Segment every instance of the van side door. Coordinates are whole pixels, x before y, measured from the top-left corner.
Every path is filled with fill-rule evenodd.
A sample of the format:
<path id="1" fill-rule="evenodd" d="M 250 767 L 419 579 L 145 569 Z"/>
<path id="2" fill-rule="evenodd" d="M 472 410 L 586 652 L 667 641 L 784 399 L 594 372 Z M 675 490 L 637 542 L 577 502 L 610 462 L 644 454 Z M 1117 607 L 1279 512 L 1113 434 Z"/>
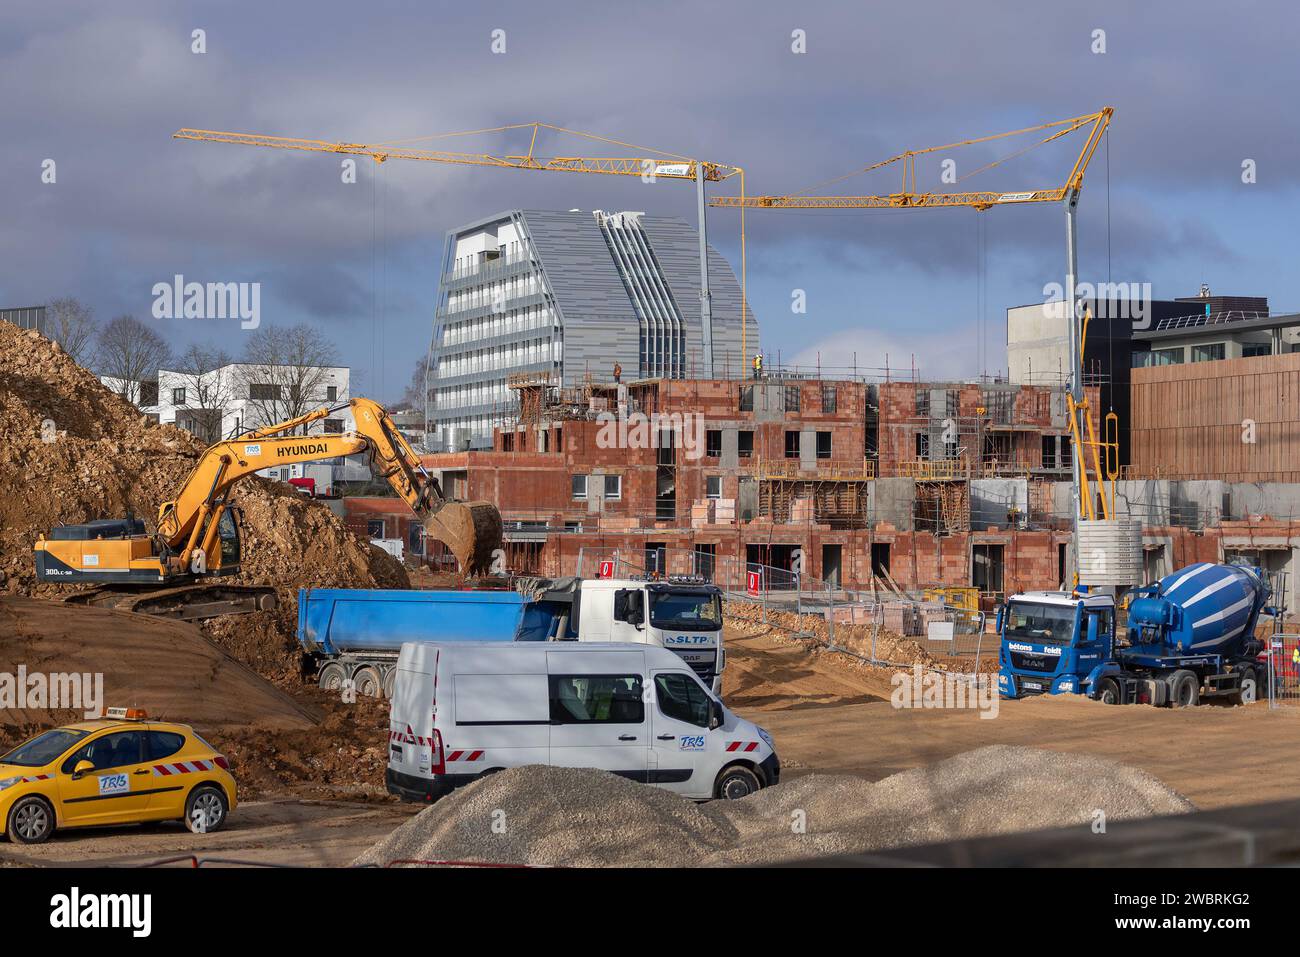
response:
<path id="1" fill-rule="evenodd" d="M 641 651 L 589 652 L 548 652 L 548 687 L 551 723 L 550 732 L 550 762 L 552 766 L 597 768 L 642 782 L 647 778 L 650 726 L 647 714 L 644 680 L 644 655 Z"/>
<path id="2" fill-rule="evenodd" d="M 691 674 L 675 670 L 655 670 L 652 675 L 653 703 L 651 707 L 652 761 L 652 782 L 683 795 L 695 797 L 712 797 L 713 783 L 710 772 L 717 759 L 709 759 L 710 734 L 709 729 L 711 699 L 700 682 Z"/>

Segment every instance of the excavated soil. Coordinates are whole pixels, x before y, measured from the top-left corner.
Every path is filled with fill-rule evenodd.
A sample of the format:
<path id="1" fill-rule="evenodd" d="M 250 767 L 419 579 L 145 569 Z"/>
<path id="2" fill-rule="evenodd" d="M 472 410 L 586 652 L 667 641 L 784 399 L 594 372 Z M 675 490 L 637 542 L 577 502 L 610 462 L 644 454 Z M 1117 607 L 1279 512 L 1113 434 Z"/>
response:
<path id="1" fill-rule="evenodd" d="M 103 706 L 143 707 L 151 717 L 190 724 L 229 759 L 243 798 L 289 792 L 356 799 L 388 799 L 383 783 L 386 754 L 387 703 L 358 697 L 354 704 L 287 680 L 279 689 L 236 657 L 209 641 L 192 624 L 106 609 L 63 605 L 42 600 L 0 596 L 0 675 L 16 676 L 23 665 L 28 673 L 103 673 Z M 41 730 L 85 718 L 82 710 L 40 708 L 18 710 L 0 709 L 0 753 Z"/>
<path id="2" fill-rule="evenodd" d="M 360 700 L 350 705 L 302 684 L 295 638 L 297 593 L 301 587 L 407 588 L 410 584 L 402 564 L 351 531 L 325 505 L 304 498 L 289 486 L 252 476 L 237 485 L 231 497 L 245 517 L 242 572 L 230 581 L 275 587 L 277 610 L 208 620 L 199 626 L 58 602 L 72 587 L 35 582 L 32 547 L 39 535 L 57 525 L 135 514 L 154 533 L 158 505 L 174 497 L 205 447 L 185 430 L 154 424 L 41 335 L 0 322 L 0 669 L 103 672 L 108 704 L 142 705 L 154 714 L 194 725 L 231 758 L 244 795 L 304 788 L 364 797 L 383 793 L 385 703 Z M 0 715 L 0 746 L 7 747 L 36 731 L 81 715 L 40 710 Z"/>
<path id="3" fill-rule="evenodd" d="M 153 533 L 159 504 L 174 497 L 205 447 L 190 434 L 174 427 L 155 425 L 40 334 L 0 323 L 0 592 L 59 598 L 69 587 L 36 582 L 31 548 L 40 534 L 59 524 L 136 514 Z M 275 586 L 280 603 L 274 620 L 281 637 L 290 643 L 296 620 L 296 592 L 299 587 L 410 587 L 402 564 L 349 530 L 325 505 L 306 499 L 285 484 L 253 476 L 238 484 L 230 498 L 244 513 L 245 540 L 242 573 L 233 581 Z"/>
<path id="4" fill-rule="evenodd" d="M 676 866 L 768 864 L 830 854 L 851 854 L 945 840 L 1092 823 L 1098 810 L 1111 820 L 1193 811 L 1192 803 L 1147 773 L 1096 756 L 992 745 L 872 783 L 857 777 L 814 774 L 772 787 L 739 801 L 701 804 L 600 771 L 536 766 L 503 771 L 458 790 L 405 823 L 354 863 L 383 864 L 396 860 L 433 860 L 563 866 Z"/>

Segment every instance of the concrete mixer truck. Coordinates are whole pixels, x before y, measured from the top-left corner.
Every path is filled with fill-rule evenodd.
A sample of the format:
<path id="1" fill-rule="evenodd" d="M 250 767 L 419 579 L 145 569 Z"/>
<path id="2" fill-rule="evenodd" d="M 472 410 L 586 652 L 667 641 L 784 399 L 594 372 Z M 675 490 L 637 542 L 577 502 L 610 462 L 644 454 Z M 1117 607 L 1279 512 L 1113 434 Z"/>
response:
<path id="1" fill-rule="evenodd" d="M 1067 592 L 1030 592 L 1012 595 L 996 614 L 1000 645 L 999 694 L 1005 698 L 1064 693 L 1084 694 L 1111 704 L 1137 703 L 1185 707 L 1213 697 L 1229 697 L 1247 704 L 1257 699 L 1267 682 L 1267 671 L 1260 656 L 1264 645 L 1254 636 L 1260 614 L 1278 615 L 1267 603 L 1272 593 L 1259 568 L 1199 562 L 1133 591 L 1123 635 L 1116 635 L 1116 604 L 1111 595 Z"/>

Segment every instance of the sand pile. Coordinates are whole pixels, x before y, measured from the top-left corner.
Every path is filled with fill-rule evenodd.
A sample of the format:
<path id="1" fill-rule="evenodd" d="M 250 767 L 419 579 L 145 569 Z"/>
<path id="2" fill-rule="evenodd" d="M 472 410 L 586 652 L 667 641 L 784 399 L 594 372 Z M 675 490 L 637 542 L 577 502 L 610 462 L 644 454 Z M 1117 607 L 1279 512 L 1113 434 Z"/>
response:
<path id="1" fill-rule="evenodd" d="M 451 794 L 406 823 L 356 861 L 382 864 L 395 859 L 482 861 L 567 866 L 682 866 L 759 864 L 831 854 L 858 853 L 928 842 L 1090 823 L 1097 808 L 1110 820 L 1194 811 L 1191 803 L 1147 773 L 1096 757 L 1009 746 L 989 746 L 873 783 L 851 776 L 811 775 L 784 783 L 740 801 L 696 804 L 666 791 L 593 770 L 535 767 L 506 770 Z"/>
<path id="2" fill-rule="evenodd" d="M 66 588 L 35 583 L 31 548 L 39 534 L 59 524 L 122 516 L 131 511 L 154 532 L 158 505 L 174 496 L 204 447 L 186 431 L 152 424 L 131 405 L 66 356 L 57 345 L 34 332 L 0 322 L 0 591 L 55 597 Z M 401 564 L 350 531 L 324 505 L 305 499 L 286 485 L 251 476 L 238 485 L 231 500 L 244 511 L 246 538 L 241 582 L 276 585 L 281 603 L 276 622 L 282 636 L 292 635 L 298 587 L 409 587 Z"/>

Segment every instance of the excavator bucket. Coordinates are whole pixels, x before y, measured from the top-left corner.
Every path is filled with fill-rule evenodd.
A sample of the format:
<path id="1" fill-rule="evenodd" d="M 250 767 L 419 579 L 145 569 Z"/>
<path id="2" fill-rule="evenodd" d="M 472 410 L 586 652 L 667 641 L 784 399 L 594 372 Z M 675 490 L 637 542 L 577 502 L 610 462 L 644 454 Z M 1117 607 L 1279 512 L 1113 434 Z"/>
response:
<path id="1" fill-rule="evenodd" d="M 466 502 L 448 501 L 425 519 L 426 535 L 445 543 L 457 560 L 460 571 L 466 575 L 488 574 L 493 571 L 494 558 L 504 542 L 501 516 L 496 506 L 488 501 Z"/>

